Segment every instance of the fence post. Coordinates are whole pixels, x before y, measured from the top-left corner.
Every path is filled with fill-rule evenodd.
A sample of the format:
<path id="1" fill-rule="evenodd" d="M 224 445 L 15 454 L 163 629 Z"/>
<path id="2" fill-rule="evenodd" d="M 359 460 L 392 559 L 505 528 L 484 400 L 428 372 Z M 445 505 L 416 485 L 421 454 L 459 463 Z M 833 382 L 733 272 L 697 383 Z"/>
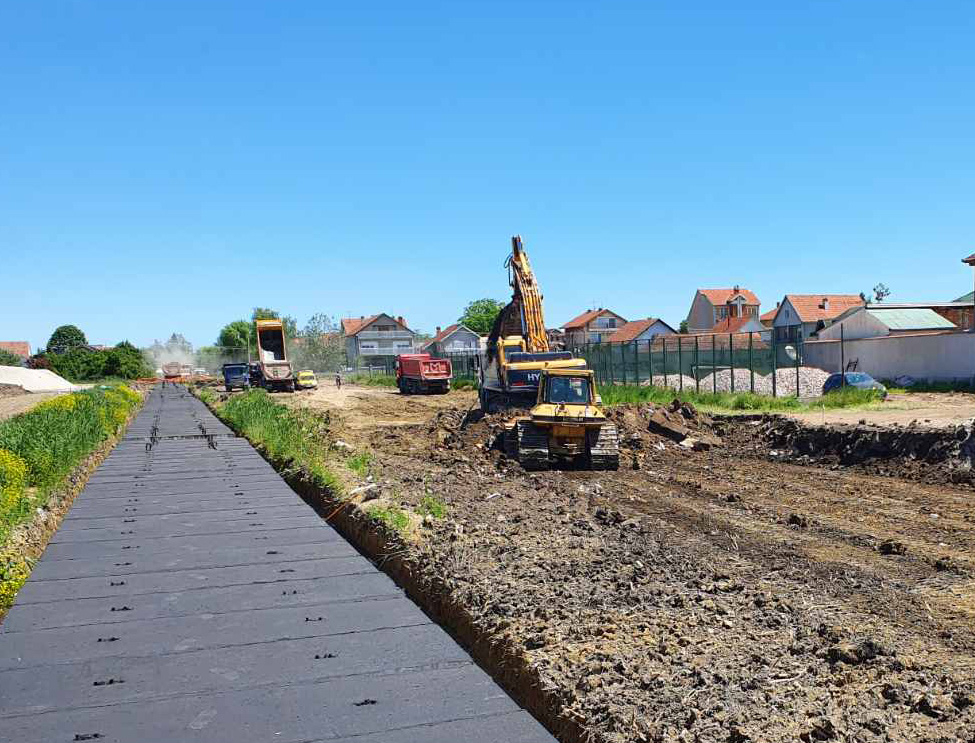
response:
<path id="1" fill-rule="evenodd" d="M 735 391 L 735 379 L 734 370 L 735 372 L 734 361 L 733 334 L 729 332 L 729 345 L 730 367 L 731 380 L 730 385 L 730 389 L 733 394 Z"/>
<path id="2" fill-rule="evenodd" d="M 621 350 L 622 382 L 626 386 L 628 378 L 626 362 L 626 344 L 620 344 Z M 612 343 L 610 343 L 610 347 L 612 348 Z"/>
<path id="3" fill-rule="evenodd" d="M 712 381 L 713 393 L 716 394 L 716 340 L 717 334 L 715 333 L 711 335 L 712 339 Z"/>
<path id="4" fill-rule="evenodd" d="M 841 386 L 845 386 L 845 356 L 844 343 L 845 339 L 844 324 L 841 322 L 840 355 L 840 362 Z"/>
<path id="5" fill-rule="evenodd" d="M 797 400 L 800 396 L 800 355 L 801 339 L 797 337 L 795 349 L 795 361 L 796 383 L 796 394 Z"/>
<path id="6" fill-rule="evenodd" d="M 663 362 L 664 383 L 664 387 L 668 387 L 667 362 L 667 357 L 666 336 L 663 336 L 663 357 L 662 364 Z"/>
<path id="7" fill-rule="evenodd" d="M 653 386 L 653 364 L 652 351 L 653 337 L 647 340 L 648 344 L 649 370 L 650 385 Z"/>
<path id="8" fill-rule="evenodd" d="M 753 339 L 754 333 L 749 332 L 749 338 L 748 359 L 750 374 L 750 390 L 753 395 L 754 393 L 754 375 L 753 352 Z"/>
<path id="9" fill-rule="evenodd" d="M 694 373 L 695 381 L 695 390 L 698 394 L 700 391 L 700 381 L 699 377 L 700 371 L 700 360 L 699 335 L 694 335 L 695 347 L 695 369 Z"/>
<path id="10" fill-rule="evenodd" d="M 771 346 L 772 364 L 771 374 L 772 374 L 772 393 L 773 398 L 777 397 L 777 352 L 775 332 L 773 328 L 772 342 Z"/>
<path id="11" fill-rule="evenodd" d="M 613 356 L 612 347 L 610 344 L 602 344 L 604 349 L 606 349 L 608 353 L 609 363 L 609 370 L 610 384 L 615 385 L 616 381 L 615 374 L 615 368 Z"/>
<path id="12" fill-rule="evenodd" d="M 678 335 L 678 371 L 679 377 L 678 386 L 681 393 L 683 392 L 683 381 L 682 350 L 682 338 Z"/>

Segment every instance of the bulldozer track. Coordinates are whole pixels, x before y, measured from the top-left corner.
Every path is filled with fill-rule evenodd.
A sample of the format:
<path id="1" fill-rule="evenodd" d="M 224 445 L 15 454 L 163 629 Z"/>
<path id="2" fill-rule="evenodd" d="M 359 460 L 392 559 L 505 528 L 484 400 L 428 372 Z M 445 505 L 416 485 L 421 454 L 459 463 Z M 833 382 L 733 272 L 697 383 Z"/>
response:
<path id="1" fill-rule="evenodd" d="M 528 421 L 520 421 L 516 424 L 517 450 L 518 460 L 526 470 L 540 470 L 549 468 L 549 452 L 548 435 L 546 431 Z"/>
<path id="2" fill-rule="evenodd" d="M 619 437 L 616 425 L 607 423 L 601 426 L 597 435 L 593 436 L 594 440 L 590 440 L 589 447 L 590 467 L 594 470 L 617 470 L 619 465 Z"/>

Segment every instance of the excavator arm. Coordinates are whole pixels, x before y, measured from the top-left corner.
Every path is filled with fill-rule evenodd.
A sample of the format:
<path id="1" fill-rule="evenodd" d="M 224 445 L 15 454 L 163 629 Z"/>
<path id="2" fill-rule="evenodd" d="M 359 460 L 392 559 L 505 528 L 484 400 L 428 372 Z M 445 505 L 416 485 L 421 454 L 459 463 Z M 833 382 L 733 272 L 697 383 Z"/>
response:
<path id="1" fill-rule="evenodd" d="M 512 253 L 507 262 L 510 274 L 509 280 L 513 290 L 513 301 L 520 307 L 522 323 L 527 351 L 531 353 L 549 352 L 549 346 L 545 326 L 541 295 L 520 236 L 513 236 L 512 241 Z"/>

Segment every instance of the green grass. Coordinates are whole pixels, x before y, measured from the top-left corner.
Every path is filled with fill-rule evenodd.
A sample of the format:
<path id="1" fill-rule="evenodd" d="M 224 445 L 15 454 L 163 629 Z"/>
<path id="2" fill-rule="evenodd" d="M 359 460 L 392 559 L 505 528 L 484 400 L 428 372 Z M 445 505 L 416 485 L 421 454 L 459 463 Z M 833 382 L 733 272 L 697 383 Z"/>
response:
<path id="1" fill-rule="evenodd" d="M 218 415 L 253 443 L 261 446 L 271 458 L 289 470 L 304 472 L 316 483 L 338 496 L 342 493 L 341 483 L 328 466 L 328 446 L 324 435 L 328 427 L 327 417 L 308 409 L 294 410 L 273 401 L 265 390 L 251 390 L 234 396 L 216 410 Z"/>
<path id="2" fill-rule="evenodd" d="M 441 519 L 445 517 L 447 512 L 447 507 L 444 501 L 430 494 L 423 496 L 416 511 L 422 516 L 430 515 L 436 519 Z"/>
<path id="3" fill-rule="evenodd" d="M 69 474 L 105 441 L 118 432 L 141 401 L 140 395 L 126 385 L 80 391 L 46 400 L 28 411 L 0 423 L 0 615 L 8 607 L 29 573 L 29 568 L 22 554 L 6 545 L 13 527 L 26 521 L 47 502 L 52 492 L 63 486 Z"/>
<path id="4" fill-rule="evenodd" d="M 887 388 L 890 393 L 900 394 L 923 393 L 947 393 L 952 392 L 975 393 L 975 388 L 969 384 L 964 382 L 918 382 L 914 385 L 908 388 L 898 386 L 892 380 L 880 380 Z"/>
<path id="5" fill-rule="evenodd" d="M 396 387 L 396 378 L 394 375 L 378 374 L 372 375 L 364 374 L 356 374 L 342 380 L 353 384 L 365 386 L 390 387 Z"/>
<path id="6" fill-rule="evenodd" d="M 373 456 L 368 452 L 362 452 L 349 456 L 346 460 L 347 467 L 361 477 L 368 475 L 373 461 Z"/>
<path id="7" fill-rule="evenodd" d="M 397 506 L 391 505 L 387 506 L 376 506 L 368 510 L 369 517 L 391 529 L 401 533 L 406 531 L 409 527 L 410 521 L 409 517 L 405 511 Z"/>
<path id="8" fill-rule="evenodd" d="M 476 390 L 477 388 L 476 380 L 464 378 L 455 378 L 451 380 L 451 389 L 458 390 Z"/>
<path id="9" fill-rule="evenodd" d="M 610 406 L 653 403 L 659 405 L 667 405 L 677 398 L 705 411 L 722 412 L 736 411 L 765 412 L 797 412 L 827 408 L 844 408 L 866 406 L 880 401 L 880 396 L 873 391 L 848 388 L 838 390 L 811 402 L 803 402 L 793 397 L 770 397 L 747 392 L 706 393 L 687 390 L 679 392 L 670 388 L 650 386 L 620 385 L 605 385 L 598 389 L 604 404 Z"/>

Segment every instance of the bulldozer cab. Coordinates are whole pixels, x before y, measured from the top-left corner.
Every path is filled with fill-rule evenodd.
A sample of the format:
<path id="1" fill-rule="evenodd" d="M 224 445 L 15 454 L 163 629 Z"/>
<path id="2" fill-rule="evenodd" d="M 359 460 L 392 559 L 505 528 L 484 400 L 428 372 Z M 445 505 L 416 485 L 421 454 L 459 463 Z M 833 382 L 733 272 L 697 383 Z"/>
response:
<path id="1" fill-rule="evenodd" d="M 591 405 L 594 401 L 594 387 L 591 373 L 571 372 L 573 373 L 543 373 L 542 382 L 539 387 L 539 398 L 537 402 L 558 405 Z"/>

